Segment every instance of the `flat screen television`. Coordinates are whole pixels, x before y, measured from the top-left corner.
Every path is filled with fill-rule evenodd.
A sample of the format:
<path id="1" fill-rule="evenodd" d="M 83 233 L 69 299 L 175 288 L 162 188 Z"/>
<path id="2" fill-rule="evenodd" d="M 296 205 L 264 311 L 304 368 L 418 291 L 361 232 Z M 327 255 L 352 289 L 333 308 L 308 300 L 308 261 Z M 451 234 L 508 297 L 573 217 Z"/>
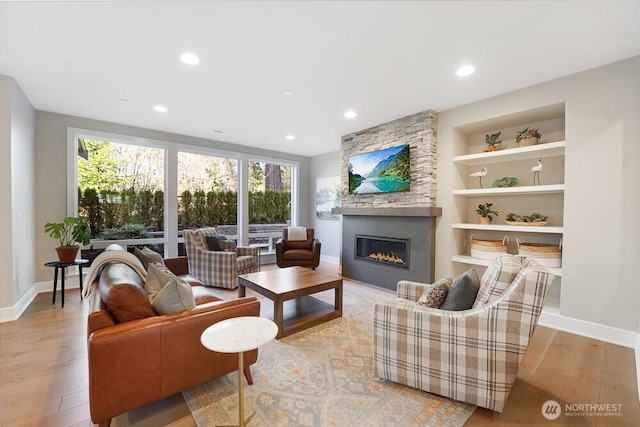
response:
<path id="1" fill-rule="evenodd" d="M 349 156 L 348 174 L 349 184 L 349 194 L 369 194 L 382 193 L 405 192 L 410 190 L 410 165 L 409 144 Z"/>

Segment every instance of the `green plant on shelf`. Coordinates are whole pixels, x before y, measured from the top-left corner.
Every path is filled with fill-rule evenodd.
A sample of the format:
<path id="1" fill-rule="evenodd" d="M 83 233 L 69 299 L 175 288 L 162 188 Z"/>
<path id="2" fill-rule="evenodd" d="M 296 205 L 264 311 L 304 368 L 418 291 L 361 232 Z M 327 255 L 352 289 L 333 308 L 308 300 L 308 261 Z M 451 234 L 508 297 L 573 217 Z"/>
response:
<path id="1" fill-rule="evenodd" d="M 543 222 L 548 220 L 548 216 L 537 213 L 534 213 L 530 215 L 525 215 L 521 216 L 514 213 L 509 213 L 506 217 L 506 221 L 513 222 L 523 222 L 530 223 L 539 222 Z"/>
<path id="2" fill-rule="evenodd" d="M 492 203 L 486 203 L 484 204 L 479 204 L 478 207 L 475 212 L 482 217 L 486 217 L 489 218 L 489 221 L 493 221 L 493 215 L 498 216 L 499 212 L 491 209 L 493 205 Z"/>
<path id="3" fill-rule="evenodd" d="M 537 128 L 533 128 L 527 127 L 522 130 L 517 132 L 516 135 L 516 142 L 520 142 L 522 139 L 529 138 L 540 138 L 541 136 Z"/>

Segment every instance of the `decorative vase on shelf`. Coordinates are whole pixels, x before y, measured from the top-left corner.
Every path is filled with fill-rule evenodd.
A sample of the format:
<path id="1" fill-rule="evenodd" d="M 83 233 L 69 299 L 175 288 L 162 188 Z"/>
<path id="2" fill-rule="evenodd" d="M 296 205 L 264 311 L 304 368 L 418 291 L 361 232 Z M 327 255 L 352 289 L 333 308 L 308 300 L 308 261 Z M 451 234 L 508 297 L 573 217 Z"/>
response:
<path id="1" fill-rule="evenodd" d="M 479 217 L 478 218 L 478 222 L 479 224 L 488 225 L 490 223 L 490 219 L 489 217 L 485 217 L 481 216 Z"/>
<path id="2" fill-rule="evenodd" d="M 518 141 L 517 142 L 518 147 L 522 147 L 529 146 L 537 145 L 539 141 L 539 137 L 525 137 L 527 138 L 523 138 Z"/>

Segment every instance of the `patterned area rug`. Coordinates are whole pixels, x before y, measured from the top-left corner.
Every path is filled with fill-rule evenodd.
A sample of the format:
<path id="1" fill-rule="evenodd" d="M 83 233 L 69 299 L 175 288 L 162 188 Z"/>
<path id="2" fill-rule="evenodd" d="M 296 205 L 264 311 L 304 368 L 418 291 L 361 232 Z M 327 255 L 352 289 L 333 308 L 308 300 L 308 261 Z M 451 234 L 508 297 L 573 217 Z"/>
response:
<path id="1" fill-rule="evenodd" d="M 252 368 L 254 384 L 250 386 L 245 385 L 245 418 L 255 411 L 249 426 L 311 426 L 315 427 L 336 426 L 463 426 L 476 407 L 374 377 L 372 355 L 373 338 L 372 334 L 373 308 L 376 301 L 395 297 L 392 293 L 344 281 L 343 317 L 270 343 L 260 347 L 258 361 Z M 237 424 L 238 420 L 238 376 L 235 372 L 201 385 L 183 393 L 198 427 Z M 313 295 L 329 303 L 333 303 L 333 290 Z M 261 299 L 261 303 L 267 304 L 271 302 L 253 293 Z"/>

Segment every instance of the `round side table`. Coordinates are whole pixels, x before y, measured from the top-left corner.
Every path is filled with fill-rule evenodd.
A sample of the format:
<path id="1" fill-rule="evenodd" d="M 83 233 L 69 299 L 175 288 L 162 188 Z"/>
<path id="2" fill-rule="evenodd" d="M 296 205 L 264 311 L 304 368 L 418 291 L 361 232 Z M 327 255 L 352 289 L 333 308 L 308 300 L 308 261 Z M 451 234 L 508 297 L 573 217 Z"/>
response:
<path id="1" fill-rule="evenodd" d="M 254 316 L 246 316 L 227 319 L 214 324 L 203 331 L 201 335 L 201 342 L 203 346 L 212 351 L 223 353 L 238 353 L 238 359 L 239 405 L 239 421 L 238 426 L 243 427 L 255 414 L 255 410 L 245 422 L 244 416 L 243 373 L 244 369 L 243 352 L 253 350 L 275 338 L 278 332 L 278 327 L 274 322 L 268 319 Z"/>
<path id="2" fill-rule="evenodd" d="M 69 263 L 64 263 L 57 261 L 48 262 L 44 264 L 47 267 L 51 267 L 55 268 L 54 273 L 54 278 L 53 295 L 52 304 L 55 304 L 56 293 L 57 289 L 58 271 L 60 269 L 62 274 L 61 277 L 61 307 L 64 308 L 64 300 L 65 284 L 66 268 L 72 266 L 78 266 L 79 270 L 79 280 L 80 294 L 82 299 L 83 283 L 82 267 L 90 261 L 86 259 L 78 259 L 73 262 Z"/>

